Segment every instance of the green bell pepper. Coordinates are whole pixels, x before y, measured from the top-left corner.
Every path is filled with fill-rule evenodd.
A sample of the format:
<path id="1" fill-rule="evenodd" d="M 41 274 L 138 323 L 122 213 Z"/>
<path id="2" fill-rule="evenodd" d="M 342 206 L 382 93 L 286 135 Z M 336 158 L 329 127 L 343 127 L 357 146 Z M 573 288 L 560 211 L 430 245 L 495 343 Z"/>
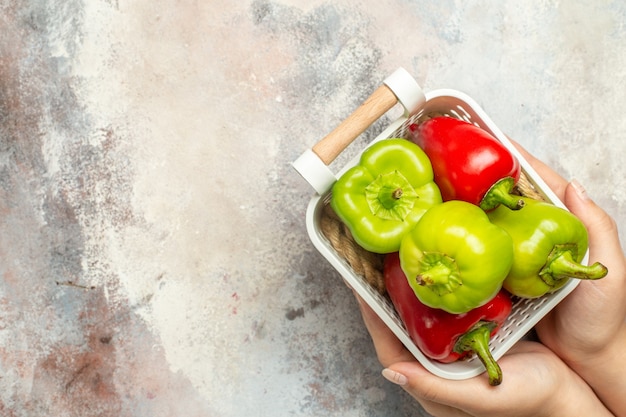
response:
<path id="1" fill-rule="evenodd" d="M 514 241 L 514 263 L 503 285 L 511 294 L 526 298 L 535 298 L 555 291 L 564 286 L 570 278 L 589 279 L 598 279 L 604 277 L 608 271 L 602 264 L 598 263 L 588 266 L 580 264 L 588 248 L 588 235 L 585 226 L 575 215 L 555 205 L 524 197 L 525 207 L 520 211 L 503 210 L 498 208 L 488 213 L 490 220 L 507 231 Z"/>
<path id="2" fill-rule="evenodd" d="M 398 251 L 402 238 L 431 206 L 441 203 L 441 195 L 438 187 L 433 181 L 433 171 L 430 161 L 424 152 L 415 144 L 405 139 L 393 138 L 376 142 L 362 153 L 359 164 L 344 173 L 333 186 L 330 204 L 339 217 L 348 227 L 356 242 L 368 251 L 381 254 Z"/>
<path id="3" fill-rule="evenodd" d="M 433 308 L 438 308 L 454 314 L 461 314 L 483 305 L 491 300 L 500 290 L 513 262 L 513 245 L 511 237 L 501 228 L 491 223 L 483 210 L 473 204 L 457 200 L 452 200 L 430 208 L 402 241 L 399 252 L 401 265 L 416 296 L 424 304 Z"/>

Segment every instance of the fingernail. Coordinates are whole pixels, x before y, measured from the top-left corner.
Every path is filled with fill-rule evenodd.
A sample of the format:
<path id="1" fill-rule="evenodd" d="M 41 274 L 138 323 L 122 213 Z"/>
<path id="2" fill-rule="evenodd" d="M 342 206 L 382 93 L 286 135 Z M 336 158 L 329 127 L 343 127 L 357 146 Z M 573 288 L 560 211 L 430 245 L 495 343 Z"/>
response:
<path id="1" fill-rule="evenodd" d="M 584 201 L 589 200 L 589 198 L 585 189 L 579 181 L 575 179 L 572 179 L 570 183 L 574 189 L 579 198 Z"/>
<path id="2" fill-rule="evenodd" d="M 408 380 L 406 376 L 400 373 L 387 368 L 385 368 L 382 372 L 383 377 L 389 381 L 395 384 L 402 386 L 406 385 L 408 382 Z"/>

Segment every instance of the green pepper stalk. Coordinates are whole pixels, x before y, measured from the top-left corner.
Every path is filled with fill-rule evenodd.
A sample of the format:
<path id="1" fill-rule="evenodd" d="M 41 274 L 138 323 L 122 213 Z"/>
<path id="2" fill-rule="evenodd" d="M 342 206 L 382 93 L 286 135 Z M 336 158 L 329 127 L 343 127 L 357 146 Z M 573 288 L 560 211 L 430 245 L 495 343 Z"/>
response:
<path id="1" fill-rule="evenodd" d="M 453 314 L 461 314 L 483 305 L 493 298 L 501 288 L 513 262 L 513 244 L 510 236 L 501 228 L 491 223 L 486 214 L 480 207 L 467 202 L 452 200 L 430 208 L 401 242 L 400 251 L 400 262 L 409 282 L 418 299 L 427 306 L 441 309 Z"/>
<path id="2" fill-rule="evenodd" d="M 430 161 L 424 152 L 415 144 L 404 139 L 394 138 L 376 142 L 362 153 L 359 164 L 345 172 L 333 186 L 330 204 L 339 217 L 348 227 L 355 241 L 362 247 L 371 252 L 383 254 L 398 251 L 402 238 L 431 206 L 441 203 L 441 195 L 439 189 L 433 180 L 433 173 Z"/>
<path id="3" fill-rule="evenodd" d="M 570 278 L 585 279 L 599 279 L 605 276 L 609 270 L 599 262 L 589 266 L 581 264 L 588 247 L 588 236 L 586 228 L 578 218 L 567 210 L 551 204 L 524 197 L 525 209 L 517 211 L 496 209 L 488 214 L 490 221 L 506 230 L 513 239 L 514 259 L 512 267 L 503 285 L 511 294 L 526 298 L 535 298 L 555 291 L 564 286 Z"/>

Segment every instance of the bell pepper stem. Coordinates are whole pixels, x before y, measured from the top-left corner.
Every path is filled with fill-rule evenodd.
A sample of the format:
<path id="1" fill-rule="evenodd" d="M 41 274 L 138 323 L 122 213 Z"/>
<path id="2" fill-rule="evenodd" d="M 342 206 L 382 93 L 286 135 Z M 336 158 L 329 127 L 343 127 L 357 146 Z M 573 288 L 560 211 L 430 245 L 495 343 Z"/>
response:
<path id="1" fill-rule="evenodd" d="M 492 210 L 501 204 L 513 210 L 520 210 L 525 204 L 522 198 L 519 196 L 511 194 L 516 181 L 511 177 L 505 177 L 495 183 L 487 192 L 479 204 L 482 209 L 486 211 Z"/>
<path id="2" fill-rule="evenodd" d="M 458 353 L 470 352 L 474 352 L 486 368 L 489 379 L 490 386 L 498 386 L 502 381 L 503 377 L 501 368 L 493 357 L 489 349 L 489 344 L 491 333 L 497 324 L 492 322 L 480 321 L 475 326 L 458 338 L 455 344 L 454 351 Z"/>
<path id="3" fill-rule="evenodd" d="M 588 266 L 581 264 L 575 260 L 577 249 L 575 245 L 564 244 L 555 246 L 549 255 L 545 265 L 539 273 L 542 280 L 549 286 L 557 286 L 562 280 L 571 278 L 591 280 L 600 279 L 607 275 L 608 269 L 602 264 L 598 262 Z"/>
<path id="4" fill-rule="evenodd" d="M 436 252 L 426 252 L 421 262 L 422 273 L 415 277 L 415 281 L 418 285 L 427 287 L 438 295 L 441 296 L 452 293 L 462 284 L 459 269 L 454 259 L 442 253 Z"/>
<path id="5" fill-rule="evenodd" d="M 365 195 L 368 206 L 373 214 L 382 219 L 399 221 L 403 221 L 409 214 L 413 208 L 416 201 L 419 197 L 415 190 L 401 172 L 397 170 L 380 175 L 365 188 Z"/>

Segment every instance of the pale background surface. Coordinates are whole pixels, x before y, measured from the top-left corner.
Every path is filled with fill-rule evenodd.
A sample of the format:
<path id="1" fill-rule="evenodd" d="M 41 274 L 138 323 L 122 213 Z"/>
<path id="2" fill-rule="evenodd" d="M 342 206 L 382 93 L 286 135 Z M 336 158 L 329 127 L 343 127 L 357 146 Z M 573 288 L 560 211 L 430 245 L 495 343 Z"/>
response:
<path id="1" fill-rule="evenodd" d="M 360 0 L 313 1 L 15 0 L 0 5 L 0 413 L 4 416 L 214 416 L 419 416 L 419 407 L 400 389 L 385 381 L 349 290 L 311 244 L 305 232 L 304 213 L 313 190 L 293 171 L 289 163 L 333 128 L 396 68 L 403 65 L 425 89 L 455 88 L 476 99 L 501 128 L 566 177 L 576 177 L 623 227 L 626 219 L 626 116 L 626 3 L 618 1 L 528 2 L 385 0 L 364 5 Z M 348 151 L 354 153 L 388 122 L 386 117 Z"/>

